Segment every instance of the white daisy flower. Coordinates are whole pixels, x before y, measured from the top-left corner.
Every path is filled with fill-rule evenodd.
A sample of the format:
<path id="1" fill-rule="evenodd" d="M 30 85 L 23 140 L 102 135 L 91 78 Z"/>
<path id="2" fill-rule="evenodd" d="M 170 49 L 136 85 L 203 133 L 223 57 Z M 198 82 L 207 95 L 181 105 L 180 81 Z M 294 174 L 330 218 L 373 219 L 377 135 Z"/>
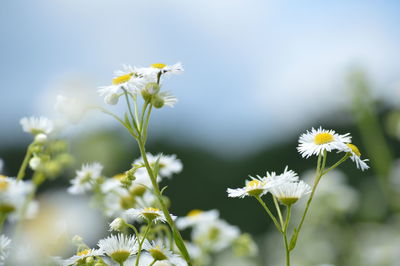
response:
<path id="1" fill-rule="evenodd" d="M 32 134 L 35 135 L 40 133 L 49 134 L 53 131 L 54 127 L 53 122 L 49 119 L 45 117 L 35 117 L 31 116 L 33 117 L 25 117 L 20 120 L 20 123 L 23 128 L 24 131 Z"/>
<path id="2" fill-rule="evenodd" d="M 293 182 L 298 181 L 299 177 L 297 173 L 292 170 L 290 170 L 289 171 L 288 166 L 286 166 L 283 173 L 279 175 L 276 174 L 276 172 L 267 172 L 265 177 L 262 178 L 265 180 L 270 180 L 270 182 L 274 181 L 274 186 L 287 182 Z"/>
<path id="3" fill-rule="evenodd" d="M 302 197 L 304 195 L 311 193 L 311 188 L 309 185 L 302 181 L 297 181 L 299 182 L 286 182 L 282 184 L 275 186 L 274 186 L 269 189 L 270 193 L 274 195 L 280 202 L 286 205 L 291 205 L 298 201 L 298 199 Z"/>
<path id="4" fill-rule="evenodd" d="M 349 143 L 345 144 L 352 150 L 350 151 L 343 150 L 346 152 L 350 152 L 351 154 L 350 158 L 352 161 L 356 163 L 357 168 L 363 171 L 369 169 L 369 167 L 366 162 L 370 160 L 366 159 L 363 160 L 359 157 L 361 157 L 361 153 L 356 145 Z"/>
<path id="5" fill-rule="evenodd" d="M 101 251 L 106 254 L 110 257 L 115 261 L 121 264 L 127 260 L 130 256 L 136 254 L 138 250 L 138 244 L 136 238 L 132 236 L 128 236 L 123 234 L 119 234 L 117 235 L 113 235 L 99 241 L 98 245 Z"/>
<path id="6" fill-rule="evenodd" d="M 199 224 L 211 222 L 217 220 L 219 216 L 219 212 L 218 210 L 214 210 L 204 211 L 198 209 L 194 209 L 189 212 L 186 216 L 187 217 L 179 217 L 176 222 L 176 226 L 180 229 L 182 230 L 188 227 L 199 225 Z"/>
<path id="7" fill-rule="evenodd" d="M 62 261 L 62 265 L 65 266 L 76 265 L 80 265 L 85 264 L 85 259 L 89 257 L 94 257 L 103 255 L 103 253 L 101 250 L 91 249 L 84 249 L 84 250 L 77 252 L 77 254 L 67 259 Z"/>
<path id="8" fill-rule="evenodd" d="M 325 130 L 320 127 L 316 130 L 313 128 L 300 136 L 299 140 L 299 144 L 297 148 L 298 152 L 302 155 L 302 157 L 308 158 L 313 155 L 318 155 L 323 154 L 325 150 L 329 152 L 336 149 L 339 150 L 351 150 L 345 144 L 351 142 L 351 136 L 349 136 L 349 133 L 342 135 L 337 134 L 334 130 Z"/>
<path id="9" fill-rule="evenodd" d="M 168 76 L 172 74 L 179 74 L 183 72 L 183 67 L 181 63 L 177 63 L 173 65 L 168 65 L 161 63 L 155 63 L 150 66 L 151 67 L 144 68 L 140 68 L 136 69 L 138 74 L 143 77 L 150 82 L 157 82 L 157 77 L 160 73 L 161 75 L 162 76 Z"/>
<path id="10" fill-rule="evenodd" d="M 192 232 L 192 236 L 193 242 L 199 245 L 203 248 L 213 253 L 217 253 L 228 247 L 232 245 L 235 240 L 240 236 L 240 232 L 239 227 L 233 226 L 222 220 L 216 219 L 218 220 L 204 224 L 194 227 Z"/>
<path id="11" fill-rule="evenodd" d="M 174 107 L 174 106 L 178 101 L 178 99 L 170 93 L 168 92 L 161 92 L 158 94 L 158 98 L 159 97 L 163 100 L 163 104 L 170 107 Z"/>
<path id="12" fill-rule="evenodd" d="M 0 265 L 4 265 L 7 258 L 9 254 L 10 249 L 11 239 L 4 235 L 1 235 L 0 238 Z"/>
<path id="13" fill-rule="evenodd" d="M 16 220 L 20 219 L 20 211 L 24 204 L 27 196 L 31 193 L 33 189 L 33 185 L 28 181 L 24 181 L 22 180 L 17 182 L 14 178 L 3 176 L 0 175 L 0 212 L 9 214 L 9 218 L 12 220 Z M 30 202 L 32 203 L 28 206 L 28 210 L 38 203 L 34 202 Z M 29 213 L 29 217 L 24 218 L 29 218 L 35 214 L 33 213 Z"/>
<path id="14" fill-rule="evenodd" d="M 174 154 L 172 155 L 162 155 L 164 154 L 153 155 L 149 153 L 147 153 L 147 158 L 150 164 L 154 165 L 159 158 L 159 173 L 158 173 L 160 177 L 166 177 L 170 178 L 173 174 L 177 174 L 181 172 L 183 168 L 183 165 L 181 161 Z M 148 177 L 147 173 L 147 170 L 144 168 L 139 168 L 135 175 L 141 175 L 145 173 Z M 143 158 L 139 158 L 133 162 L 133 165 L 143 165 L 144 163 Z"/>
<path id="15" fill-rule="evenodd" d="M 137 220 L 147 220 L 147 221 L 156 223 L 160 221 L 161 222 L 167 222 L 166 217 L 164 216 L 163 212 L 156 208 L 150 207 L 144 207 L 146 208 L 135 209 L 133 208 L 126 211 L 125 213 L 129 218 Z M 175 216 L 171 215 L 173 219 L 177 218 Z"/>
<path id="16" fill-rule="evenodd" d="M 250 176 L 251 180 L 247 180 L 245 181 L 246 183 L 245 187 L 241 188 L 233 189 L 229 188 L 227 189 L 228 197 L 236 197 L 243 198 L 246 196 L 260 196 L 260 197 L 266 194 L 271 186 L 275 184 L 275 180 L 271 178 L 263 178 L 259 177 L 255 178 Z"/>
<path id="17" fill-rule="evenodd" d="M 159 262 L 168 263 L 165 265 L 171 264 L 168 265 L 182 266 L 180 265 L 184 266 L 188 264 L 178 255 L 173 253 L 173 252 L 166 248 L 162 241 L 158 240 L 156 241 L 151 241 L 153 242 L 145 241 L 143 245 L 143 249 L 147 251 L 151 255 L 153 259 Z"/>
<path id="18" fill-rule="evenodd" d="M 103 168 L 102 164 L 95 162 L 97 163 L 88 164 L 84 164 L 81 169 L 76 172 L 76 177 L 70 181 L 72 185 L 68 188 L 68 192 L 72 194 L 83 194 L 86 192 L 91 190 L 93 186 L 93 182 L 97 180 L 101 176 L 101 172 Z"/>
<path id="19" fill-rule="evenodd" d="M 115 76 L 112 80 L 112 84 L 108 86 L 101 86 L 98 91 L 100 95 L 104 97 L 105 102 L 108 104 L 113 105 L 117 104 L 120 96 L 123 95 L 123 88 L 132 94 L 136 94 L 138 90 L 142 88 L 146 84 L 146 80 L 137 73 L 138 70 L 128 65 L 124 65 L 122 70 L 116 71 L 114 72 Z"/>

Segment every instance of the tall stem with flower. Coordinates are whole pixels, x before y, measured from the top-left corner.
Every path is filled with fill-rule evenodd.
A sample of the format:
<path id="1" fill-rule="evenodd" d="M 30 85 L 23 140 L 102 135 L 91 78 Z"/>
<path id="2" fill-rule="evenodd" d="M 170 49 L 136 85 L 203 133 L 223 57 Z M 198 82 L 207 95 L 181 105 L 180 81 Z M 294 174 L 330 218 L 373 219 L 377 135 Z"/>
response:
<path id="1" fill-rule="evenodd" d="M 152 185 L 153 192 L 157 199 L 161 209 L 171 229 L 175 243 L 182 255 L 189 265 L 191 265 L 190 258 L 182 237 L 175 224 L 164 200 L 157 180 L 159 167 L 158 162 L 151 164 L 148 158 L 145 148 L 148 136 L 148 129 L 151 115 L 153 108 L 161 108 L 164 106 L 172 106 L 177 102 L 176 98 L 166 92 L 160 92 L 162 78 L 171 74 L 176 74 L 183 71 L 182 67 L 180 63 L 170 66 L 158 63 L 146 68 L 138 68 L 126 67 L 124 71 L 117 72 L 112 85 L 100 88 L 99 91 L 101 95 L 105 97 L 105 102 L 109 104 L 117 104 L 119 97 L 124 96 L 128 110 L 123 119 L 114 114 L 106 109 L 100 108 L 104 113 L 110 115 L 126 128 L 132 137 L 136 140 L 146 169 Z M 143 100 L 141 108 L 139 102 L 140 94 Z"/>
<path id="2" fill-rule="evenodd" d="M 300 180 L 295 172 L 286 168 L 282 174 L 278 175 L 274 172 L 268 173 L 263 177 L 257 176 L 257 178 L 251 177 L 251 181 L 246 181 L 246 186 L 242 188 L 227 190 L 229 197 L 239 197 L 252 196 L 258 201 L 271 219 L 282 236 L 285 248 L 286 260 L 286 266 L 290 266 L 290 253 L 295 248 L 299 234 L 303 226 L 306 217 L 308 213 L 318 185 L 322 177 L 329 172 L 337 167 L 349 158 L 356 163 L 356 166 L 363 171 L 369 168 L 365 161 L 360 158 L 361 154 L 357 147 L 351 143 L 351 138 L 348 134 L 340 135 L 331 130 L 324 130 L 320 128 L 316 130 L 313 128 L 310 132 L 308 131 L 300 137 L 297 149 L 302 156 L 308 158 L 313 155 L 318 156 L 315 179 L 312 187 Z M 294 230 L 289 242 L 288 233 L 288 229 L 291 217 L 291 212 L 293 204 L 300 198 L 306 194 L 310 194 L 299 223 Z M 334 150 L 341 152 L 346 152 L 344 156 L 330 167 L 326 168 L 328 153 Z M 269 192 L 273 195 L 272 196 L 278 218 L 273 214 L 261 197 Z M 284 220 L 282 214 L 278 201 L 286 207 L 286 216 Z"/>

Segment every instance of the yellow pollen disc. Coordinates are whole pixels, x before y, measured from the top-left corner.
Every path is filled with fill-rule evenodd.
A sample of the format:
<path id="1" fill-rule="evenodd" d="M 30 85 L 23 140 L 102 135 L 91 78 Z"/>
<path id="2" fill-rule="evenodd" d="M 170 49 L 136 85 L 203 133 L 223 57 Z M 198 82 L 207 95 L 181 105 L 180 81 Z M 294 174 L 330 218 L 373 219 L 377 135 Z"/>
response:
<path id="1" fill-rule="evenodd" d="M 88 249 L 84 250 L 79 252 L 77 252 L 77 256 L 83 256 L 88 254 L 90 250 Z"/>
<path id="2" fill-rule="evenodd" d="M 166 65 L 162 63 L 155 63 L 150 65 L 152 66 L 150 67 L 154 68 L 163 69 L 165 66 L 166 68 Z"/>
<path id="3" fill-rule="evenodd" d="M 198 209 L 194 209 L 190 211 L 187 215 L 189 217 L 194 217 L 200 215 L 202 212 L 203 214 L 203 211 Z"/>
<path id="4" fill-rule="evenodd" d="M 346 144 L 359 158 L 361 155 L 361 154 L 357 146 L 356 146 L 352 144 Z"/>
<path id="5" fill-rule="evenodd" d="M 0 191 L 3 191 L 7 190 L 9 183 L 8 184 L 7 180 L 0 180 Z"/>
<path id="6" fill-rule="evenodd" d="M 151 207 L 146 207 L 145 209 L 144 207 L 144 212 L 158 212 L 159 210 L 159 209 Z"/>
<path id="7" fill-rule="evenodd" d="M 122 173 L 115 175 L 112 177 L 118 180 L 121 180 L 124 176 L 125 178 L 125 173 Z"/>
<path id="8" fill-rule="evenodd" d="M 325 133 L 320 133 L 315 136 L 314 141 L 315 144 L 320 145 L 328 143 L 333 141 L 334 139 L 333 135 L 329 133 L 323 132 Z"/>
<path id="9" fill-rule="evenodd" d="M 112 79 L 112 83 L 113 85 L 117 85 L 123 83 L 124 83 L 130 80 L 133 74 L 134 73 L 128 73 L 130 74 L 123 75 Z"/>
<path id="10" fill-rule="evenodd" d="M 260 185 L 261 185 L 261 181 L 257 180 L 253 180 L 249 182 L 248 182 L 246 186 L 247 189 L 251 189 Z"/>

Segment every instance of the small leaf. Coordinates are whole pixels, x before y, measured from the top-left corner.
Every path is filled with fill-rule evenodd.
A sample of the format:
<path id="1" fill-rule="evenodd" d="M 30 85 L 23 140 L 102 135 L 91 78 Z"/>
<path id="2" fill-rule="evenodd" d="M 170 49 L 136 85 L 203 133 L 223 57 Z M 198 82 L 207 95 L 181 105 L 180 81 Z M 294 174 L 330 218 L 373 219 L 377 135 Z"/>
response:
<path id="1" fill-rule="evenodd" d="M 297 241 L 298 236 L 298 232 L 296 228 L 294 229 L 294 233 L 290 241 L 289 247 L 289 251 L 293 250 L 295 248 Z"/>
<path id="2" fill-rule="evenodd" d="M 165 190 L 166 190 L 168 186 L 164 186 L 161 190 L 161 192 L 160 190 L 161 196 Z"/>

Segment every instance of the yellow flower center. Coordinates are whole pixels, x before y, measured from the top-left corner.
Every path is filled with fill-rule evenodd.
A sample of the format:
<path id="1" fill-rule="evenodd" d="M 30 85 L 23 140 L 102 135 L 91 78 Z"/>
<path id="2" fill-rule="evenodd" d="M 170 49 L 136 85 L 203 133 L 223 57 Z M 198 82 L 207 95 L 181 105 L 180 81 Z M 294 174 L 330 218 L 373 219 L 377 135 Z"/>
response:
<path id="1" fill-rule="evenodd" d="M 320 145 L 328 143 L 333 141 L 334 139 L 333 135 L 329 133 L 323 132 L 325 133 L 320 133 L 315 136 L 314 141 L 315 144 Z"/>
<path id="2" fill-rule="evenodd" d="M 165 65 L 167 64 L 159 63 L 155 63 L 150 65 L 152 66 L 150 67 L 155 68 L 162 69 L 167 66 Z"/>
<path id="3" fill-rule="evenodd" d="M 125 250 L 120 250 L 113 252 L 110 256 L 113 260 L 121 264 L 122 265 L 129 257 L 131 253 L 129 251 Z"/>
<path id="4" fill-rule="evenodd" d="M 112 84 L 114 85 L 118 85 L 126 82 L 130 80 L 133 74 L 134 73 L 128 73 L 130 74 L 123 75 L 112 79 Z"/>
<path id="5" fill-rule="evenodd" d="M 4 191 L 7 190 L 8 186 L 9 186 L 9 182 L 4 178 L 6 178 L 5 176 L 1 176 L 0 181 L 0 191 Z"/>
<path id="6" fill-rule="evenodd" d="M 361 156 L 361 154 L 358 148 L 358 147 L 353 144 L 346 144 L 353 152 L 354 153 L 359 157 Z"/>
<path id="7" fill-rule="evenodd" d="M 251 181 L 247 183 L 246 188 L 249 189 L 253 189 L 253 188 L 258 186 L 261 185 L 261 181 L 257 180 L 251 180 Z"/>
<path id="8" fill-rule="evenodd" d="M 125 173 L 122 173 L 115 175 L 112 177 L 118 180 L 121 180 L 124 176 L 125 178 Z"/>
<path id="9" fill-rule="evenodd" d="M 144 212 L 158 212 L 159 210 L 159 209 L 151 207 L 146 207 L 145 209 L 144 207 Z"/>
<path id="10" fill-rule="evenodd" d="M 89 249 L 85 249 L 85 250 L 78 252 L 77 251 L 77 256 L 84 256 L 88 254 L 90 250 Z"/>
<path id="11" fill-rule="evenodd" d="M 189 217 L 194 217 L 199 215 L 203 213 L 203 211 L 199 209 L 194 209 L 190 211 L 187 215 Z"/>

